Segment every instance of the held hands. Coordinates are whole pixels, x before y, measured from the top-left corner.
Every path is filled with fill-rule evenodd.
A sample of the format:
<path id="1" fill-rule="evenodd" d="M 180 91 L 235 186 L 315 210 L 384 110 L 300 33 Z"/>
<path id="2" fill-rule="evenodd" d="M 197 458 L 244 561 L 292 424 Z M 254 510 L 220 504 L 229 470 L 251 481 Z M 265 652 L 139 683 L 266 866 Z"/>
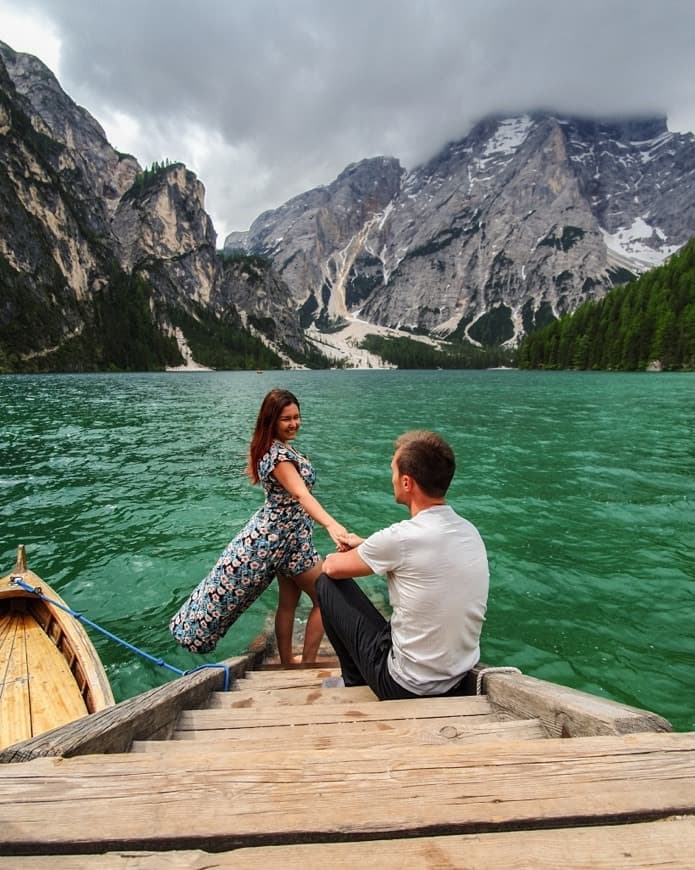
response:
<path id="1" fill-rule="evenodd" d="M 326 530 L 336 545 L 337 549 L 342 552 L 351 549 L 346 542 L 350 535 L 345 527 L 334 521 L 326 525 Z"/>
<path id="2" fill-rule="evenodd" d="M 345 552 L 354 549 L 362 543 L 364 539 L 355 533 L 350 533 L 346 531 L 344 535 L 336 542 L 338 548 L 341 552 Z"/>
<path id="3" fill-rule="evenodd" d="M 346 538 L 343 542 L 348 550 L 354 549 L 360 545 L 365 539 L 354 533 L 349 533 Z"/>

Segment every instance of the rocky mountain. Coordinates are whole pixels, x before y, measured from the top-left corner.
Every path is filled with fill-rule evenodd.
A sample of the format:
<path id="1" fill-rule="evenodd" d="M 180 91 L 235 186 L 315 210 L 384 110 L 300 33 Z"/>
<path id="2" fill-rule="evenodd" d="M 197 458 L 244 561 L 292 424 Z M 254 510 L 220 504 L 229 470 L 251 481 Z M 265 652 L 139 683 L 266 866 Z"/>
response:
<path id="1" fill-rule="evenodd" d="M 229 264 L 216 252 L 216 233 L 204 207 L 204 186 L 182 163 L 143 169 L 134 157 L 114 151 L 97 121 L 66 95 L 51 72 L 34 56 L 18 53 L 0 42 L 0 371 L 85 370 L 105 368 L 159 368 L 182 363 L 185 357 L 231 367 L 280 365 L 281 359 L 304 358 L 308 350 L 288 288 L 264 260 L 246 257 Z"/>
<path id="2" fill-rule="evenodd" d="M 374 349 L 387 337 L 406 333 L 434 346 L 445 338 L 464 338 L 481 345 L 514 344 L 522 335 L 664 259 L 695 234 L 695 136 L 669 134 L 664 118 L 607 123 L 542 114 L 487 119 L 422 166 L 406 171 L 395 157 L 378 157 L 351 164 L 331 184 L 307 192 L 258 217 L 248 232 L 231 234 L 222 253 L 204 203 L 204 184 L 181 163 L 142 168 L 135 157 L 113 150 L 97 120 L 72 101 L 43 63 L 0 42 L 0 371 L 30 371 L 163 368 L 189 361 L 216 368 L 327 365 L 326 357 L 364 366 L 384 364 Z M 364 336 L 380 337 L 365 347 Z"/>
<path id="3" fill-rule="evenodd" d="M 695 234 L 695 136 L 669 133 L 664 118 L 627 120 L 611 123 L 540 114 L 482 120 L 463 140 L 449 144 L 429 162 L 407 173 L 395 159 L 377 158 L 349 166 L 330 186 L 307 192 L 256 219 L 247 234 L 233 234 L 225 240 L 225 250 L 241 249 L 268 257 L 289 286 L 306 326 L 311 320 L 320 326 L 349 315 L 383 326 L 433 335 L 466 338 L 482 344 L 509 342 L 659 263 Z"/>

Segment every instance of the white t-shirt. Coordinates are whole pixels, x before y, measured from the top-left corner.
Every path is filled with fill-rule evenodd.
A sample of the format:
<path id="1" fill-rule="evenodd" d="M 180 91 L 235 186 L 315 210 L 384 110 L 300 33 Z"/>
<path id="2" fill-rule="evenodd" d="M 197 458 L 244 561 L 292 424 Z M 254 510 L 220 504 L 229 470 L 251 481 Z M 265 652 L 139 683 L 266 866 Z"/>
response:
<path id="1" fill-rule="evenodd" d="M 442 694 L 457 684 L 465 673 L 478 662 L 480 654 L 479 641 L 487 605 L 489 573 L 485 546 L 476 528 L 447 505 L 438 505 L 419 512 L 415 517 L 395 524 L 370 536 L 358 548 L 359 555 L 375 574 L 386 574 L 392 611 L 391 630 L 393 647 L 388 666 L 392 678 L 407 690 L 420 695 Z"/>

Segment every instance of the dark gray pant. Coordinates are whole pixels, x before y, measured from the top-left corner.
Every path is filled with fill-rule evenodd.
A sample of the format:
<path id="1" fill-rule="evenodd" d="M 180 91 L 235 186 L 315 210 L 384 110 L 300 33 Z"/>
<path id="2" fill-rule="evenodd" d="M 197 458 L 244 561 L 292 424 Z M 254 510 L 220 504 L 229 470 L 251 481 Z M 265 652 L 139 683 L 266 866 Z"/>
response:
<path id="1" fill-rule="evenodd" d="M 324 573 L 317 580 L 316 589 L 325 631 L 340 661 L 343 679 L 346 686 L 368 685 L 381 701 L 420 697 L 404 688 L 391 677 L 387 663 L 392 648 L 390 624 L 377 610 L 353 579 L 334 580 Z"/>

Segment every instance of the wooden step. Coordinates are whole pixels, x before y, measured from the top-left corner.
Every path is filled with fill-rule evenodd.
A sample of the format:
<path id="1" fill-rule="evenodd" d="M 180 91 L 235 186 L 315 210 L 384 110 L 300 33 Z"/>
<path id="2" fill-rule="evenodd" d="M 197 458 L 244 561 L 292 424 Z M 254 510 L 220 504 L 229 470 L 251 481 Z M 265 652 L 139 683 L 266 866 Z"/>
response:
<path id="1" fill-rule="evenodd" d="M 402 753 L 348 748 L 322 752 L 286 750 L 247 754 L 244 764 L 227 762 L 222 752 L 211 758 L 162 763 L 155 752 L 37 760 L 0 767 L 0 816 L 4 821 L 0 854 L 99 852 L 109 850 L 164 850 L 202 848 L 216 852 L 243 846 L 356 839 L 386 839 L 446 833 L 459 834 L 613 824 L 695 814 L 695 734 L 644 733 L 618 737 L 597 737 L 504 743 L 477 747 L 423 746 L 416 752 Z"/>
<path id="2" fill-rule="evenodd" d="M 260 688 L 271 689 L 276 688 L 311 687 L 320 686 L 324 679 L 339 677 L 341 673 L 340 668 L 323 667 L 315 669 L 259 670 L 247 671 L 242 679 L 237 681 L 237 685 L 240 689 L 249 688 Z"/>
<path id="3" fill-rule="evenodd" d="M 492 722 L 498 719 L 486 697 L 450 697 L 375 702 L 335 703 L 246 707 L 223 709 L 202 709 L 183 711 L 178 720 L 176 730 L 203 730 L 242 727 L 260 727 L 280 725 L 301 725 L 325 723 L 339 724 L 354 721 L 375 721 L 399 719 L 422 720 L 454 716 L 467 717 L 482 722 Z"/>
<path id="4" fill-rule="evenodd" d="M 288 745 L 314 751 L 344 747 L 365 748 L 380 746 L 399 749 L 404 753 L 423 745 L 449 744 L 453 745 L 518 740 L 545 739 L 546 735 L 539 720 L 518 720 L 480 724 L 470 724 L 459 717 L 430 719 L 425 723 L 409 720 L 381 720 L 377 722 L 348 722 L 337 726 L 332 724 L 296 725 L 289 729 L 284 725 L 264 728 L 236 728 L 227 730 L 187 731 L 177 732 L 171 741 L 150 740 L 134 741 L 131 752 L 155 752 L 168 751 L 170 746 L 172 752 L 196 751 L 227 752 L 236 748 L 251 751 L 259 751 L 273 745 Z"/>
<path id="5" fill-rule="evenodd" d="M 270 689 L 242 688 L 226 692 L 218 692 L 211 694 L 208 707 L 219 709 L 257 708 L 263 706 L 275 707 L 320 704 L 358 704 L 374 702 L 379 704 L 379 699 L 368 686 L 343 687 L 339 688 L 323 688 L 319 685 L 310 687 L 287 687 Z"/>
<path id="6" fill-rule="evenodd" d="M 332 647 L 326 647 L 319 650 L 318 658 L 315 662 L 311 662 L 288 666 L 281 663 L 278 656 L 274 656 L 268 657 L 267 649 L 265 654 L 266 656 L 257 666 L 254 670 L 263 671 L 284 671 L 288 670 L 297 671 L 304 671 L 321 670 L 324 668 L 340 668 L 340 663 L 337 657 L 332 654 Z M 297 645 L 297 639 L 295 636 L 294 643 L 294 654 L 299 655 L 301 648 L 301 644 Z"/>
<path id="7" fill-rule="evenodd" d="M 98 855 L 43 855 L 0 857 L 0 870 L 165 870 L 264 870 L 281 867 L 285 870 L 311 870 L 318 867 L 364 870 L 368 868 L 391 868 L 395 870 L 424 870 L 428 868 L 465 867 L 469 870 L 489 870 L 493 868 L 532 868 L 536 870 L 632 870 L 636 868 L 692 868 L 695 849 L 695 818 L 679 817 L 656 821 L 614 826 L 492 833 L 338 843 L 313 843 L 238 849 L 214 854 L 200 850 L 186 851 L 109 853 Z"/>

